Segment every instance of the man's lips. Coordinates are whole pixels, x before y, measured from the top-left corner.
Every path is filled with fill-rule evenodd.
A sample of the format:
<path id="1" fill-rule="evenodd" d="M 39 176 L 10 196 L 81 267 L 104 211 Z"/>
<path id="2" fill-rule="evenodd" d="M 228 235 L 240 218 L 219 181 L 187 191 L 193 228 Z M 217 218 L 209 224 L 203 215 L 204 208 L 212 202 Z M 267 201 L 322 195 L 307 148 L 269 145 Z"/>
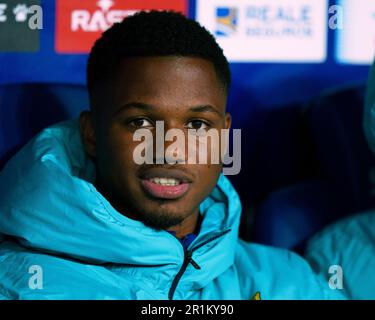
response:
<path id="1" fill-rule="evenodd" d="M 176 199 L 181 197 L 187 193 L 191 185 L 192 181 L 188 175 L 181 170 L 162 168 L 152 168 L 140 175 L 141 184 L 144 190 L 150 195 L 155 198 L 164 199 Z"/>
<path id="2" fill-rule="evenodd" d="M 164 185 L 158 184 L 151 180 L 143 179 L 141 181 L 143 187 L 147 193 L 156 198 L 165 199 L 176 199 L 182 197 L 188 191 L 190 187 L 190 183 L 184 182 L 180 182 L 179 184 L 175 185 Z"/>

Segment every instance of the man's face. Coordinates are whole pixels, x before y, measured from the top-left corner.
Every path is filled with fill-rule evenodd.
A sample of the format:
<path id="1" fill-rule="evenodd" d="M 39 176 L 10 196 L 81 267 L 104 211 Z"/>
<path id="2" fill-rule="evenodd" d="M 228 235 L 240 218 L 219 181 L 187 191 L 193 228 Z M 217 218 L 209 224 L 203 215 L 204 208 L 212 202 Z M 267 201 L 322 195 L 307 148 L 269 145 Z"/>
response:
<path id="1" fill-rule="evenodd" d="M 136 164 L 133 157 L 134 148 L 141 143 L 133 139 L 134 132 L 138 129 L 151 129 L 155 142 L 156 121 L 163 121 L 165 132 L 170 129 L 181 129 L 186 135 L 185 159 L 188 160 L 188 129 L 224 129 L 230 127 L 230 116 L 225 112 L 226 94 L 210 62 L 200 58 L 176 57 L 125 58 L 120 65 L 111 96 L 103 98 L 94 115 L 86 115 L 81 118 L 82 130 L 87 152 L 95 158 L 97 169 L 97 177 L 96 184 L 98 189 L 118 211 L 129 217 L 143 221 L 151 227 L 165 229 L 178 224 L 199 210 L 199 205 L 215 186 L 221 170 L 221 164 L 191 164 L 187 163 L 167 164 L 155 164 L 155 143 L 154 146 L 154 164 Z M 164 142 L 165 149 L 173 142 Z"/>

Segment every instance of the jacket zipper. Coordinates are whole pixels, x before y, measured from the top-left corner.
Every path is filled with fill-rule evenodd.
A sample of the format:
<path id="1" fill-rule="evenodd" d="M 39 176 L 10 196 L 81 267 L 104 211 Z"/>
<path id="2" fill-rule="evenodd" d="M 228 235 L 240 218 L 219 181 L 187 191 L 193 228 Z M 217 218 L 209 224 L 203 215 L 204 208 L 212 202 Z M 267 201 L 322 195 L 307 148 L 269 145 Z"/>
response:
<path id="1" fill-rule="evenodd" d="M 184 249 L 184 260 L 182 265 L 179 271 L 176 275 L 173 281 L 168 294 L 168 298 L 169 300 L 173 300 L 173 298 L 174 294 L 179 282 L 186 270 L 190 262 L 194 268 L 198 270 L 202 268 L 193 260 L 192 255 L 193 251 L 194 251 L 207 244 L 208 243 L 221 237 L 227 233 L 231 231 L 231 229 L 228 229 L 224 231 L 213 237 L 209 239 L 208 239 L 191 250 L 188 250 Z"/>

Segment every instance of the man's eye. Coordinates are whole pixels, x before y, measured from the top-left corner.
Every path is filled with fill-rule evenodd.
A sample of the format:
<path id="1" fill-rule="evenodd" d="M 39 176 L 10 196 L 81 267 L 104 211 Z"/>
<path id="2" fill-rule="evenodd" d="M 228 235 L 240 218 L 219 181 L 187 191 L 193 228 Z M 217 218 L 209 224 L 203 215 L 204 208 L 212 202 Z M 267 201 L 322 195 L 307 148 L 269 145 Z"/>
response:
<path id="1" fill-rule="evenodd" d="M 133 119 L 133 120 L 129 122 L 129 124 L 135 127 L 139 127 L 137 128 L 143 127 L 147 127 L 152 126 L 152 123 L 148 120 L 144 118 L 136 118 L 138 119 Z"/>
<path id="2" fill-rule="evenodd" d="M 207 129 L 208 125 L 207 123 L 201 120 L 192 120 L 194 121 L 190 121 L 187 126 L 190 129 L 197 129 L 195 130 L 202 129 Z"/>

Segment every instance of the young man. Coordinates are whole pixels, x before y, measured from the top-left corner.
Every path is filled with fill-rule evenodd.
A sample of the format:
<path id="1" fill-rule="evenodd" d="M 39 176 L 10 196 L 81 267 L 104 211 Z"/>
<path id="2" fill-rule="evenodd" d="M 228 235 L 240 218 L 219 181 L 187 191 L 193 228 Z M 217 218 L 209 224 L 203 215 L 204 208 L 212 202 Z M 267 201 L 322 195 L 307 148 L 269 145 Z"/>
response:
<path id="1" fill-rule="evenodd" d="M 7 299 L 251 299 L 255 296 L 262 299 L 323 299 L 339 297 L 327 285 L 319 280 L 304 260 L 291 252 L 243 242 L 237 237 L 241 210 L 239 198 L 228 180 L 221 174 L 222 164 L 189 164 L 180 159 L 174 164 L 164 163 L 153 154 L 155 164 L 136 164 L 133 151 L 140 144 L 134 137 L 137 129 L 146 129 L 156 136 L 156 121 L 163 121 L 165 130 L 179 129 L 188 134 L 188 129 L 229 129 L 231 120 L 225 109 L 230 77 L 228 62 L 211 34 L 197 23 L 177 13 L 152 11 L 139 13 L 112 27 L 94 45 L 89 58 L 87 76 L 92 111 L 83 112 L 79 121 L 69 121 L 44 130 L 7 164 L 0 177 L 0 233 L 4 238 L 0 246 L 0 297 Z"/>

